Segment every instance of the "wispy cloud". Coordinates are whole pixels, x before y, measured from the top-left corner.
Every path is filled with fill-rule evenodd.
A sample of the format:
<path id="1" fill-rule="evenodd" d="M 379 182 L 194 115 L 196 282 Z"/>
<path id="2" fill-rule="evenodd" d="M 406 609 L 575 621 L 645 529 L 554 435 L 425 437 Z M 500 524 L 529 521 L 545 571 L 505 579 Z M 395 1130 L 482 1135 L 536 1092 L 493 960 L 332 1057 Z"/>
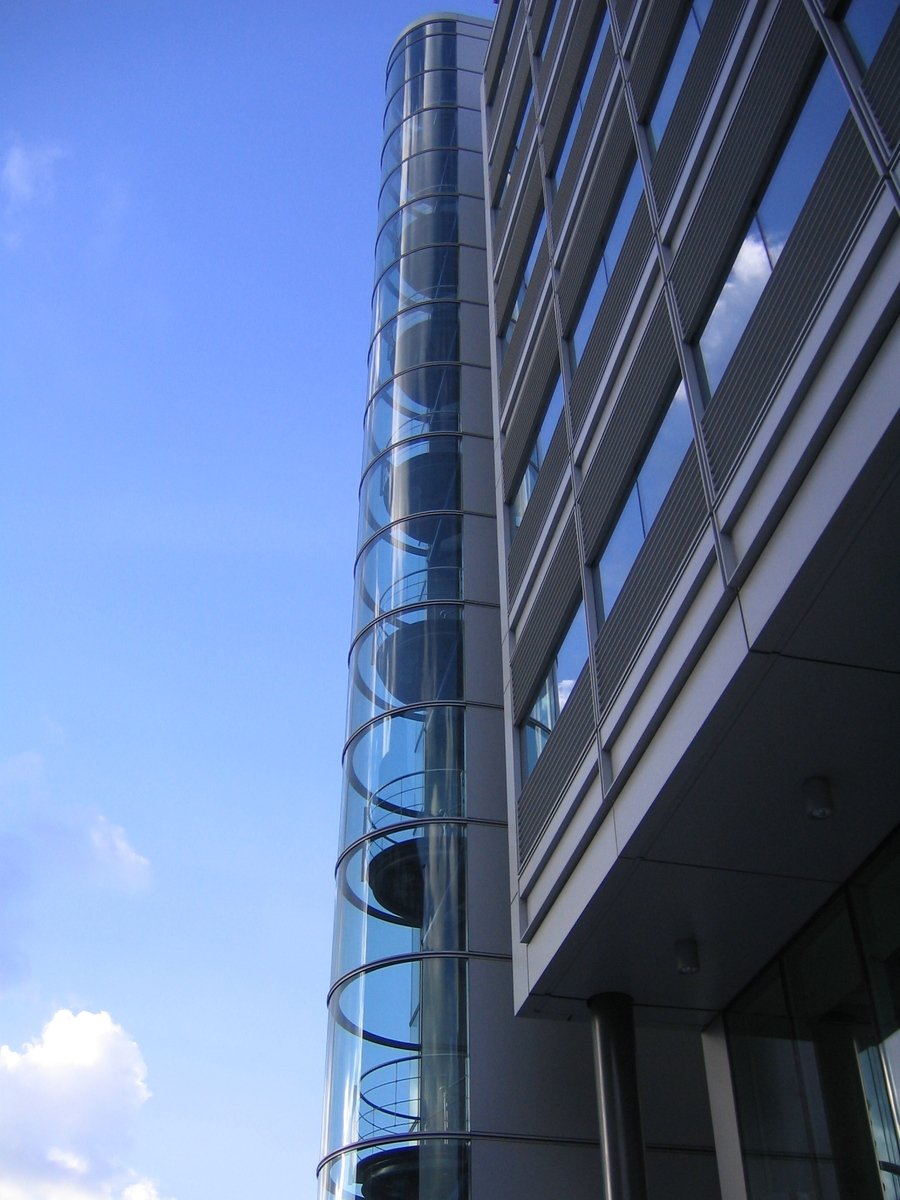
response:
<path id="1" fill-rule="evenodd" d="M 154 1182 L 122 1164 L 127 1160 L 139 1111 L 150 1096 L 146 1067 L 138 1044 L 106 1013 L 60 1009 L 44 1027 L 39 1038 L 17 1050 L 0 1045 L 0 1200 L 159 1200 L 163 1200 Z"/>
<path id="2" fill-rule="evenodd" d="M 53 143 L 28 144 L 14 138 L 6 150 L 0 170 L 0 195 L 3 201 L 3 240 L 8 249 L 15 250 L 21 245 L 25 231 L 25 218 L 29 209 L 36 205 L 47 205 L 54 196 L 57 163 L 68 155 L 61 145 Z"/>
<path id="3" fill-rule="evenodd" d="M 92 807 L 59 804 L 52 796 L 44 757 L 35 750 L 27 750 L 0 761 L 0 996 L 28 976 L 27 933 L 31 927 L 37 901 L 47 890 L 49 880 L 59 893 L 71 898 L 95 888 L 135 892 L 150 886 L 152 865 L 131 843 L 125 829 Z M 0 1185 L 0 1200 L 6 1199 Z"/>
<path id="4" fill-rule="evenodd" d="M 102 814 L 98 814 L 88 832 L 88 837 L 99 864 L 107 869 L 113 878 L 128 888 L 140 888 L 149 884 L 150 874 L 150 862 L 131 846 L 122 827 L 111 823 Z"/>

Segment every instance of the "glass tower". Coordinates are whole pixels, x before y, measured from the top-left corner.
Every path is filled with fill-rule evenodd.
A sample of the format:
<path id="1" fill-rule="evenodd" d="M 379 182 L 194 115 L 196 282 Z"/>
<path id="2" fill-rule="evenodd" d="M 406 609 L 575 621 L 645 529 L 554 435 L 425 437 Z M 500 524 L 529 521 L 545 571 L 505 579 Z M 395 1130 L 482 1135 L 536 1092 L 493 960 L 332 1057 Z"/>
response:
<path id="1" fill-rule="evenodd" d="M 508 944 L 491 945 L 473 914 L 497 884 L 473 878 L 472 857 L 506 859 L 502 762 L 475 773 L 473 764 L 491 744 L 502 745 L 499 635 L 479 87 L 489 24 L 458 19 L 427 19 L 404 32 L 388 63 L 367 405 L 365 420 L 342 822 L 341 826 L 320 1197 L 453 1200 L 469 1195 L 469 1009 L 477 983 L 469 966 L 472 955 L 507 966 Z"/>

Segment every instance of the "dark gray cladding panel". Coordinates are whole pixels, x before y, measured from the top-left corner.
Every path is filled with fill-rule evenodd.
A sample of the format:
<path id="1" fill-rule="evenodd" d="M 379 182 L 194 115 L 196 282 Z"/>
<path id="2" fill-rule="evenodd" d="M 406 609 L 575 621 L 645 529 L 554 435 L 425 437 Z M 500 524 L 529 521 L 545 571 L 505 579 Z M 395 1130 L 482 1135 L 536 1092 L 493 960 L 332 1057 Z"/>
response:
<path id="1" fill-rule="evenodd" d="M 573 515 L 570 520 L 554 553 L 533 606 L 524 625 L 518 633 L 511 661 L 513 708 L 514 721 L 520 720 L 533 700 L 535 691 L 549 668 L 550 662 L 581 595 L 581 583 L 577 540 Z"/>
<path id="2" fill-rule="evenodd" d="M 900 141 L 900 73 L 896 68 L 900 51 L 900 10 L 895 15 L 869 70 L 863 79 L 863 88 L 871 104 L 889 148 L 894 151 Z"/>
<path id="3" fill-rule="evenodd" d="M 509 595 L 511 599 L 517 596 L 523 576 L 537 542 L 547 531 L 546 524 L 551 506 L 568 463 L 567 443 L 565 421 L 560 420 L 549 446 L 521 524 L 513 539 L 508 559 L 507 572 Z"/>
<path id="4" fill-rule="evenodd" d="M 559 0 L 559 7 L 550 36 L 543 49 L 542 61 L 537 77 L 538 93 L 542 99 L 546 96 L 548 87 L 554 68 L 554 64 L 569 18 L 570 11 L 579 4 L 579 0 Z M 567 66 L 564 61 L 563 69 Z"/>
<path id="5" fill-rule="evenodd" d="M 513 52 L 524 24 L 525 3 L 521 0 L 518 4 L 511 3 L 499 5 L 484 65 L 485 91 L 488 107 L 487 127 L 489 139 L 493 136 L 500 111 L 496 103 L 503 95 L 503 90 L 513 67 Z"/>
<path id="6" fill-rule="evenodd" d="M 653 250 L 653 237 L 646 200 L 641 198 L 624 243 L 623 248 L 573 380 L 570 397 L 574 434 L 576 439 L 581 428 L 646 263 Z"/>
<path id="7" fill-rule="evenodd" d="M 705 111 L 733 36 L 746 6 L 746 1 L 742 3 L 714 4 L 702 33 L 651 170 L 651 181 L 660 211 L 664 208 L 672 194 L 687 153 Z"/>
<path id="8" fill-rule="evenodd" d="M 714 163 L 673 264 L 672 278 L 685 337 L 692 339 L 697 335 L 746 227 L 758 195 L 821 54 L 821 44 L 807 16 L 801 0 L 782 0 L 771 24 L 739 104 Z"/>
<path id="9" fill-rule="evenodd" d="M 595 653 L 601 714 L 607 710 L 635 655 L 644 641 L 707 520 L 706 508 L 695 446 L 691 445 L 659 514 L 654 522 L 609 616 L 600 629 L 595 647 Z"/>
<path id="10" fill-rule="evenodd" d="M 504 319 L 519 285 L 520 272 L 527 257 L 531 236 L 543 207 L 542 182 L 539 159 L 535 147 L 526 154 L 524 144 L 518 156 L 504 207 L 499 213 L 494 233 L 494 247 L 502 246 L 511 224 L 511 233 L 502 253 L 502 258 L 495 273 L 498 321 Z M 534 117 L 528 121 L 528 129 L 534 133 Z M 522 178 L 527 171 L 527 177 L 523 187 Z"/>
<path id="11" fill-rule="evenodd" d="M 488 171 L 489 193 L 493 201 L 497 194 L 505 174 L 515 138 L 519 130 L 522 113 L 522 106 L 531 89 L 530 61 L 527 51 L 527 43 L 523 43 L 522 48 L 513 65 L 514 77 L 511 83 L 509 93 L 499 117 L 495 138 L 491 144 L 493 151 L 490 158 Z M 534 120 L 530 118 L 520 148 L 520 156 L 524 151 L 527 137 L 534 134 Z"/>
<path id="12" fill-rule="evenodd" d="M 541 417 L 544 404 L 556 373 L 558 362 L 556 331 L 552 310 L 548 305 L 538 334 L 531 343 L 527 364 L 520 383 L 507 427 L 502 457 L 504 498 L 508 501 L 512 496 Z M 518 339 L 526 332 L 518 327 L 509 353 L 516 350 Z"/>
<path id="13" fill-rule="evenodd" d="M 563 330 L 567 332 L 577 306 L 589 289 L 609 226 L 613 219 L 624 187 L 635 161 L 635 149 L 624 98 L 619 95 L 584 193 L 580 199 L 578 217 L 563 249 L 559 286 L 559 293 Z M 575 160 L 570 160 L 567 173 L 577 171 Z"/>
<path id="14" fill-rule="evenodd" d="M 547 294 L 543 294 L 536 277 L 532 304 L 537 304 L 542 295 L 546 309 L 544 324 L 538 337 L 536 345 L 527 338 L 527 327 L 521 319 L 505 357 L 499 373 L 499 389 L 501 397 L 509 395 L 521 360 L 524 354 L 525 343 L 529 342 L 529 357 L 536 352 L 539 360 L 534 364 L 529 363 L 526 373 L 527 379 L 535 368 L 539 373 L 543 372 L 548 359 L 557 359 L 557 345 L 555 328 Z M 519 395 L 524 399 L 524 387 L 518 387 L 516 404 L 520 403 Z"/>
<path id="15" fill-rule="evenodd" d="M 590 672 L 586 663 L 541 754 L 517 801 L 518 860 L 520 872 L 556 810 L 569 782 L 588 751 L 594 746 L 595 719 Z"/>
<path id="16" fill-rule="evenodd" d="M 716 485 L 721 488 L 740 456 L 758 418 L 765 411 L 780 378 L 802 338 L 807 323 L 826 292 L 836 265 L 851 240 L 880 180 L 852 118 L 848 115 L 775 269 L 723 379 L 703 417 L 704 436 Z"/>
<path id="17" fill-rule="evenodd" d="M 542 89 L 541 95 L 544 112 L 544 143 L 547 155 L 548 166 L 552 165 L 559 145 L 565 138 L 569 125 L 569 117 L 576 105 L 579 89 L 577 85 L 582 71 L 587 69 L 597 31 L 603 16 L 603 7 L 584 2 L 575 16 L 569 44 L 572 48 L 565 55 L 548 102 Z M 587 99 L 579 141 L 573 146 L 572 161 L 583 156 L 586 139 L 585 135 L 596 119 L 600 99 L 605 91 L 614 63 L 614 53 L 611 35 L 607 33 L 604 47 Z"/>
<path id="18" fill-rule="evenodd" d="M 661 412 L 670 399 L 679 378 L 676 350 L 664 298 L 659 298 L 638 351 L 615 401 L 615 406 L 593 459 L 587 467 L 579 500 L 582 513 L 585 550 L 589 563 L 596 557 L 621 502 L 631 485 L 649 436 Z"/>

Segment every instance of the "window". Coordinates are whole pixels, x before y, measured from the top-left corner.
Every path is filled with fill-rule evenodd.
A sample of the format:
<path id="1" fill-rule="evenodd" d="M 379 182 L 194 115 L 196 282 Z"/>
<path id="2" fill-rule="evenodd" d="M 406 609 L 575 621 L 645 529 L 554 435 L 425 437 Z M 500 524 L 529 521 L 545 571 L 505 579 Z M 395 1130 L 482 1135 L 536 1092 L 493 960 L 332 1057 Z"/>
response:
<path id="1" fill-rule="evenodd" d="M 546 214 L 542 212 L 541 218 L 533 236 L 527 260 L 523 269 L 519 287 L 507 322 L 502 336 L 502 340 L 504 349 L 508 347 L 524 302 L 525 296 L 546 231 Z"/>
<path id="2" fill-rule="evenodd" d="M 552 29 L 558 15 L 560 7 L 559 0 L 553 0 L 550 5 L 541 30 L 535 42 L 534 52 L 537 57 L 542 56 L 544 49 L 549 42 Z"/>
<path id="3" fill-rule="evenodd" d="M 596 569 L 599 619 L 608 616 L 619 594 L 669 490 L 692 439 L 692 430 L 685 387 L 682 381 L 678 387 L 648 450 L 598 561 Z"/>
<path id="4" fill-rule="evenodd" d="M 863 71 L 868 68 L 878 49 L 897 8 L 896 0 L 853 0 L 847 7 L 842 22 L 854 52 Z"/>
<path id="5" fill-rule="evenodd" d="M 699 350 L 709 396 L 715 392 L 816 179 L 847 109 L 847 102 L 834 71 L 826 63 L 821 70 L 798 117 L 773 175 L 760 202 L 708 321 L 699 338 Z"/>
<path id="6" fill-rule="evenodd" d="M 498 209 L 502 206 L 512 175 L 518 151 L 522 141 L 530 107 L 531 93 L 529 89 L 524 100 L 518 127 L 513 141 L 512 146 L 506 166 L 502 185 L 496 203 Z"/>
<path id="7" fill-rule="evenodd" d="M 609 12 L 607 8 L 597 33 L 591 57 L 582 80 L 580 92 L 570 115 L 566 135 L 552 172 L 552 177 L 557 188 L 563 176 L 582 114 L 609 28 L 610 22 Z"/>
<path id="8" fill-rule="evenodd" d="M 561 374 L 557 374 L 557 379 L 533 442 L 521 480 L 510 506 L 511 529 L 513 533 L 518 529 L 534 489 L 542 465 L 563 410 L 563 383 Z"/>
<path id="9" fill-rule="evenodd" d="M 708 15 L 713 0 L 695 0 L 689 7 L 680 37 L 648 123 L 653 150 L 658 147 L 669 120 Z"/>
<path id="10" fill-rule="evenodd" d="M 576 324 L 570 336 L 573 368 L 581 358 L 588 337 L 592 329 L 624 243 L 625 237 L 643 191 L 642 177 L 639 164 L 635 163 L 607 237 L 594 279 L 582 305 Z"/>
<path id="11" fill-rule="evenodd" d="M 553 657 L 553 661 L 527 717 L 521 728 L 522 768 L 523 780 L 530 775 L 575 685 L 587 658 L 587 642 L 584 607 L 581 603 Z"/>

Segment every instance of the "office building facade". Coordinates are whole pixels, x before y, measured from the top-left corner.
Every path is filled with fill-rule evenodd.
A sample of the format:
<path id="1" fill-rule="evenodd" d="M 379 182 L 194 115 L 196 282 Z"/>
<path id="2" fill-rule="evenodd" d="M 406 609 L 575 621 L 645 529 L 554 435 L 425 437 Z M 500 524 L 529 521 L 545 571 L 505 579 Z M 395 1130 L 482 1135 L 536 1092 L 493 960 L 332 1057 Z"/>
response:
<path id="1" fill-rule="evenodd" d="M 465 797 L 401 804 L 404 833 L 383 838 L 381 816 L 344 829 L 338 900 L 354 893 L 357 924 L 390 892 L 378 865 L 416 855 L 429 890 L 453 897 L 458 924 L 433 944 L 419 902 L 409 961 L 442 963 L 406 987 L 406 1013 L 437 1032 L 406 1037 L 418 1057 L 415 1118 L 393 1134 L 417 1166 L 401 1196 L 540 1195 L 753 1199 L 900 1196 L 900 817 L 896 796 L 900 772 L 900 418 L 898 187 L 900 20 L 890 0 L 517 0 L 501 0 L 492 29 L 479 27 L 466 108 L 479 122 L 466 150 L 483 149 L 483 187 L 459 195 L 459 330 L 448 358 L 478 378 L 459 387 L 459 424 L 413 430 L 393 378 L 414 359 L 384 371 L 376 332 L 367 437 L 384 394 L 394 443 L 378 442 L 363 484 L 358 596 L 388 595 L 398 612 L 387 619 L 367 600 L 352 657 L 347 812 L 375 812 L 381 777 L 360 775 L 353 751 L 402 709 L 419 756 L 407 773 L 454 770 L 444 747 L 464 744 L 446 723 L 432 746 L 426 728 L 445 700 L 465 729 Z M 338 1043 L 359 1026 L 335 998 L 375 975 L 354 940 L 356 963 L 335 962 L 331 1108 L 342 1132 L 326 1136 L 326 1180 L 352 1162 L 330 1193 L 371 1199 L 365 1136 L 357 1113 L 365 1087 L 336 1091 Z M 381 520 L 462 520 L 450 575 L 430 575 L 413 609 L 410 566 L 366 568 L 367 546 L 397 541 L 369 519 L 373 504 L 401 492 L 413 506 Z M 389 67 L 387 138 L 394 117 L 431 131 L 447 120 L 424 58 Z M 451 1047 L 467 1095 L 454 1119 L 455 1142 L 431 1121 L 427 1061 Z M 409 293 L 409 326 L 429 364 L 436 294 Z M 463 287 L 463 195 L 485 232 Z M 508 1012 L 492 1008 L 506 984 L 476 992 L 477 961 L 508 972 Z M 421 689 L 370 707 L 389 666 Z M 405 140 L 404 178 L 427 168 L 419 132 Z M 518 1151 L 477 1173 L 482 1137 Z M 463 493 L 448 488 L 445 443 L 459 446 Z M 412 241 L 384 256 L 385 280 L 415 254 Z M 426 1184 L 424 1146 L 440 1159 L 444 1192 Z M 498 1183 L 522 1147 L 530 1168 Z M 555 1184 L 536 1183 L 539 1161 L 551 1165 Z M 450 242 L 425 228 L 416 248 Z M 412 620 L 421 628 L 392 642 L 390 634 Z M 495 1033 L 478 1043 L 487 1010 Z M 478 1097 L 482 1068 L 496 1082 Z M 446 635 L 450 609 L 462 646 Z M 436 690 L 454 670 L 455 693 Z M 497 558 L 485 549 L 492 520 Z M 354 687 L 367 698 L 354 718 Z"/>

